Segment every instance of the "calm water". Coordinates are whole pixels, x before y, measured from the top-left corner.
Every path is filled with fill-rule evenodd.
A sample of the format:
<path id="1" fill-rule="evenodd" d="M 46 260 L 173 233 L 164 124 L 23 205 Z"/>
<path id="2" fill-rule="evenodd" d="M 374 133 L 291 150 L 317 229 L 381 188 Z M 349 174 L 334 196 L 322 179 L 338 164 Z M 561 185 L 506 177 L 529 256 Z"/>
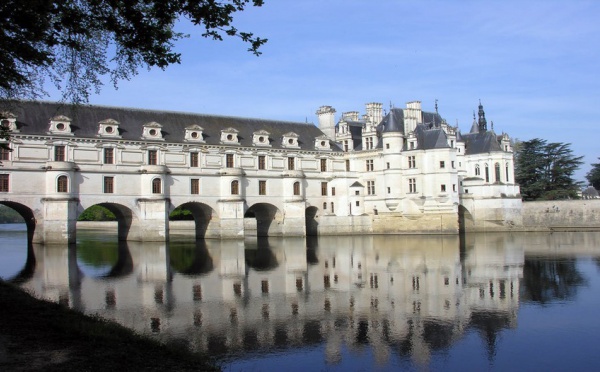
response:
<path id="1" fill-rule="evenodd" d="M 27 246 L 24 225 L 0 225 L 0 277 L 15 281 L 38 296 L 70 306 L 88 314 L 98 314 L 154 338 L 194 350 L 202 350 L 218 357 L 225 371 L 283 370 L 290 371 L 479 370 L 600 370 L 600 233 L 479 234 L 460 237 L 418 236 L 331 237 L 315 239 L 276 239 L 245 241 L 174 241 L 170 243 L 117 243 L 115 231 L 78 231 L 77 246 Z"/>

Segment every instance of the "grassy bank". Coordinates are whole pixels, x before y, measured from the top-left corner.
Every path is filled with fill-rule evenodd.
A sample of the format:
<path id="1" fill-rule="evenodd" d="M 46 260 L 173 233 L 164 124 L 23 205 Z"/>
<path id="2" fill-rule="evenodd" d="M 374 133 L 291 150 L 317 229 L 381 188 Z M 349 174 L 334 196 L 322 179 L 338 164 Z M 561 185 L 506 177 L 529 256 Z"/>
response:
<path id="1" fill-rule="evenodd" d="M 38 300 L 14 286 L 0 280 L 0 370 L 11 371 L 105 371 L 109 370 L 140 371 L 192 371 L 219 370 L 208 359 L 200 355 L 163 345 L 138 335 L 130 330 L 115 323 L 89 317 L 54 303 Z"/>

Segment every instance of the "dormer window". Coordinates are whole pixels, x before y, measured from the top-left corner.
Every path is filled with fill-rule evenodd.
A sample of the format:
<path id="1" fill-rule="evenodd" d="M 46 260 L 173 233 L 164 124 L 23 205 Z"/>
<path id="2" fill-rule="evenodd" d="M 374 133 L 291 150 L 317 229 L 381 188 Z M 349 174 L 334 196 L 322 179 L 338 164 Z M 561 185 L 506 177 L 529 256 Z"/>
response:
<path id="1" fill-rule="evenodd" d="M 221 132 L 221 142 L 224 144 L 238 144 L 238 131 L 235 129 L 230 127 L 230 128 L 223 129 Z"/>
<path id="2" fill-rule="evenodd" d="M 162 125 L 156 122 L 152 122 L 144 124 L 143 129 L 142 138 L 144 139 L 159 140 L 164 140 L 162 136 Z"/>
<path id="3" fill-rule="evenodd" d="M 63 115 L 59 115 L 50 119 L 50 124 L 49 131 L 51 134 L 70 135 L 74 135 L 71 131 L 71 119 Z"/>
<path id="4" fill-rule="evenodd" d="M 98 135 L 102 137 L 108 137 L 119 138 L 120 136 L 118 128 L 120 123 L 117 121 L 110 118 L 99 122 Z"/>
<path id="5" fill-rule="evenodd" d="M 283 147 L 288 148 L 299 148 L 299 144 L 298 140 L 299 136 L 294 132 L 290 132 L 283 135 L 282 144 Z"/>
<path id="6" fill-rule="evenodd" d="M 270 147 L 271 145 L 269 139 L 269 137 L 270 133 L 266 131 L 262 130 L 253 133 L 253 146 Z"/>
<path id="7" fill-rule="evenodd" d="M 16 124 L 16 115 L 15 115 L 10 112 L 1 112 L 0 115 L 0 125 L 5 128 L 8 128 L 8 131 L 13 132 L 19 132 L 19 131 Z"/>
<path id="8" fill-rule="evenodd" d="M 203 128 L 201 126 L 197 125 L 192 125 L 185 128 L 185 135 L 184 139 L 185 141 L 196 142 L 204 142 L 203 132 Z"/>
<path id="9" fill-rule="evenodd" d="M 315 149 L 325 151 L 327 151 L 331 150 L 330 143 L 327 137 L 328 136 L 323 135 L 315 138 Z"/>

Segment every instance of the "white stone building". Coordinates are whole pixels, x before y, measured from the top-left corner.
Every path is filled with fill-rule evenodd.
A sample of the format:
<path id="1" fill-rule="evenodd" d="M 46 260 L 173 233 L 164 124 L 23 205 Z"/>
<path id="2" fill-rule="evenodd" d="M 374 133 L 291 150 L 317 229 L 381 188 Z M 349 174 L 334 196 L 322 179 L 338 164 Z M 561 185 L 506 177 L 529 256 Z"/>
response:
<path id="1" fill-rule="evenodd" d="M 394 108 L 385 114 L 380 103 L 369 103 L 362 118 L 358 112 L 347 112 L 336 124 L 334 108 L 325 105 L 317 111 L 319 125 L 266 120 L 97 106 L 73 107 L 56 103 L 38 102 L 19 102 L 1 115 L 0 122 L 11 130 L 10 151 L 1 152 L 0 202 L 18 211 L 27 221 L 31 241 L 48 242 L 75 241 L 76 219 L 87 208 L 98 203 L 115 213 L 119 221 L 119 238 L 131 240 L 167 240 L 169 233 L 168 214 L 178 207 L 189 209 L 196 220 L 196 237 L 239 238 L 246 236 L 287 236 L 386 233 L 457 233 L 461 227 L 467 230 L 503 230 L 520 225 L 521 203 L 518 186 L 514 183 L 513 156 L 508 135 L 488 130 L 483 107 L 479 105 L 479 119 L 468 134 L 463 135 L 444 121 L 438 113 L 422 112 L 420 102 L 410 102 L 405 109 Z"/>

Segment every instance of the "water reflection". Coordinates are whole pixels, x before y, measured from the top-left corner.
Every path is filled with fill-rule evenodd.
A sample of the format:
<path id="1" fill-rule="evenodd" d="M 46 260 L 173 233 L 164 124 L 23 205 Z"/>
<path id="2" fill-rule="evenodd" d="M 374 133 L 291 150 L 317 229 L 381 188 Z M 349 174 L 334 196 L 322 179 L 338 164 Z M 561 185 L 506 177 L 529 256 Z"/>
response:
<path id="1" fill-rule="evenodd" d="M 265 238 L 249 241 L 228 241 L 210 240 L 194 242 L 151 243 L 121 242 L 111 245 L 32 246 L 20 280 L 23 287 L 41 297 L 65 304 L 84 312 L 97 314 L 164 341 L 175 341 L 192 349 L 233 357 L 323 344 L 324 358 L 329 365 L 341 363 L 345 349 L 358 353 L 369 347 L 377 364 L 385 365 L 393 355 L 409 360 L 415 365 L 427 366 L 435 352 L 447 350 L 471 330 L 479 334 L 490 360 L 495 357 L 499 332 L 516 327 L 520 301 L 544 303 L 572 298 L 586 281 L 572 258 L 577 253 L 599 256 L 600 234 L 565 234 L 548 239 L 546 234 L 473 234 L 462 239 L 457 236 L 379 236 L 300 238 Z M 82 266 L 107 266 L 111 267 L 101 273 L 81 270 Z"/>

